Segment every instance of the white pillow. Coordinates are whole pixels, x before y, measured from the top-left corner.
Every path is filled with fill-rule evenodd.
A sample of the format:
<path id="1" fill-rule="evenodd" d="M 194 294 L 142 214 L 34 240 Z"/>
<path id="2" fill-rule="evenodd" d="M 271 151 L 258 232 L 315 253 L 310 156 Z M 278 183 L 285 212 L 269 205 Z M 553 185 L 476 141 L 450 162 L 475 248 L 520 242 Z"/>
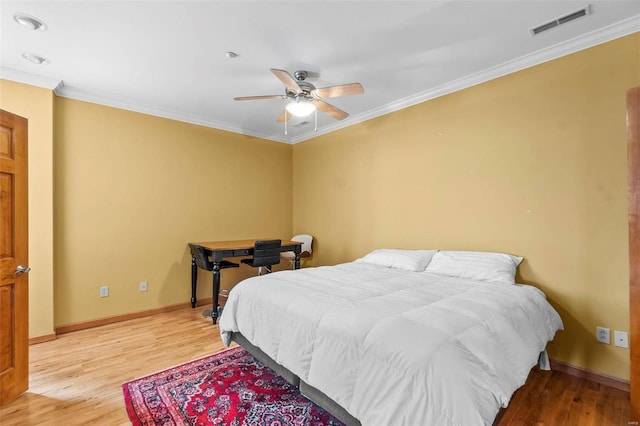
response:
<path id="1" fill-rule="evenodd" d="M 426 268 L 424 272 L 429 272 L 456 277 L 482 281 L 502 282 L 514 284 L 517 266 L 522 262 L 523 258 L 503 253 L 464 251 L 438 251 L 433 257 L 431 261 Z"/>
<path id="2" fill-rule="evenodd" d="M 362 262 L 379 265 L 387 267 L 401 269 L 418 272 L 423 272 L 437 250 L 415 250 L 393 249 L 376 249 L 362 258 L 356 260 L 355 262 Z"/>

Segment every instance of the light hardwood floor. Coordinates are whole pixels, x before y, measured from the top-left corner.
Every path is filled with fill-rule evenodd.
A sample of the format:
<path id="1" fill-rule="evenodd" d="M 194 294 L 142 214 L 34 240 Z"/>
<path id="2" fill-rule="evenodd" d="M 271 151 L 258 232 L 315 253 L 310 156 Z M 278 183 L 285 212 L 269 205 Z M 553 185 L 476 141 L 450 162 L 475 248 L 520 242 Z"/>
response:
<path id="1" fill-rule="evenodd" d="M 0 422 L 1 426 L 52 425 L 58 426 L 87 425 L 130 425 L 124 406 L 121 383 L 223 350 L 217 326 L 213 326 L 210 320 L 201 315 L 202 308 L 180 310 L 93 328 L 60 335 L 56 340 L 30 346 L 30 374 L 29 391 L 11 404 L 0 409 Z"/>
<path id="2" fill-rule="evenodd" d="M 28 392 L 12 403 L 0 409 L 0 422 L 1 426 L 60 425 L 64 426 L 87 425 L 129 425 L 121 389 L 122 383 L 184 362 L 223 350 L 217 327 L 201 315 L 202 308 L 181 310 L 65 334 L 52 341 L 30 346 L 30 383 Z M 549 426 L 577 425 L 582 426 L 627 425 L 629 421 L 629 394 L 621 391 L 558 372 L 544 372 L 534 369 L 525 385 L 515 394 L 509 407 L 496 422 L 494 426 L 544 425 Z"/>

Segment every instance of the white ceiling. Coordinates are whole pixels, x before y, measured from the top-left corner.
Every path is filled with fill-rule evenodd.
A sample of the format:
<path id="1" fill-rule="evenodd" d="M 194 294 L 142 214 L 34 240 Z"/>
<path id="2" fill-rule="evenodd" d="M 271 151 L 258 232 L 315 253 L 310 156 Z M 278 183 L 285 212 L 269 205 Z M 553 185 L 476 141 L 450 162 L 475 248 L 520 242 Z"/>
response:
<path id="1" fill-rule="evenodd" d="M 294 143 L 582 49 L 640 30 L 640 1 L 552 1 L 530 0 L 494 1 L 311 1 L 141 1 L 0 1 L 0 77 L 54 89 L 58 95 L 141 112 L 288 143 Z M 236 96 L 284 94 L 284 86 L 268 69 L 309 70 L 309 81 L 319 88 L 358 81 L 364 86 L 365 94 L 326 100 L 351 115 L 342 122 L 318 113 L 318 132 L 314 133 L 313 116 L 289 121 L 288 135 L 284 135 L 284 125 L 276 122 L 287 100 L 233 101 Z M 590 3 L 593 13 L 532 38 L 529 29 L 576 10 Z M 46 31 L 29 31 L 12 20 L 16 11 L 36 17 L 45 22 Z M 37 66 L 21 57 L 26 51 L 46 58 L 47 63 Z M 225 56 L 227 50 L 239 54 L 232 60 Z M 311 124 L 294 126 L 304 120 Z"/>

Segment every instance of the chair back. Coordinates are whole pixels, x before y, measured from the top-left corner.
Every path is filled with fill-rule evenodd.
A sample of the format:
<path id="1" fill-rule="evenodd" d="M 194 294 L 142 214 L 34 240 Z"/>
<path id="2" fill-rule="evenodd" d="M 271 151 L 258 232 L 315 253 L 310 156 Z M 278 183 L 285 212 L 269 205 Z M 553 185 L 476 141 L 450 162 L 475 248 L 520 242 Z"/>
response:
<path id="1" fill-rule="evenodd" d="M 196 264 L 199 268 L 210 271 L 213 271 L 213 264 L 210 260 L 204 248 L 201 246 L 189 243 L 190 250 L 192 255 L 195 259 Z"/>
<path id="2" fill-rule="evenodd" d="M 292 237 L 291 241 L 302 242 L 301 251 L 301 256 L 304 257 L 310 256 L 312 253 L 312 246 L 313 238 L 311 235 L 303 234 Z"/>
<path id="3" fill-rule="evenodd" d="M 254 246 L 253 261 L 253 266 L 255 267 L 276 265 L 280 263 L 281 240 L 264 240 L 256 241 Z"/>

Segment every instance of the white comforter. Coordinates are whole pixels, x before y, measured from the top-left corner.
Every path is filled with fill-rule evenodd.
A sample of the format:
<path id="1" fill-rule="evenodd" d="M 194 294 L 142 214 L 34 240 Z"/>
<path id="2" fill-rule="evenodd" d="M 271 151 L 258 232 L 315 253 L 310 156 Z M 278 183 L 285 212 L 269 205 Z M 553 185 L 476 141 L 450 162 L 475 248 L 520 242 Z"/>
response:
<path id="1" fill-rule="evenodd" d="M 500 407 L 506 407 L 513 392 L 523 384 L 547 343 L 562 326 L 560 317 L 547 301 L 543 293 L 532 286 L 487 283 L 383 267 L 360 262 L 280 272 L 248 279 L 238 284 L 231 292 L 219 324 L 224 343 L 229 345 L 232 332 L 240 332 L 253 344 L 312 386 L 325 393 L 360 421 L 364 425 L 459 426 L 491 425 Z"/>

